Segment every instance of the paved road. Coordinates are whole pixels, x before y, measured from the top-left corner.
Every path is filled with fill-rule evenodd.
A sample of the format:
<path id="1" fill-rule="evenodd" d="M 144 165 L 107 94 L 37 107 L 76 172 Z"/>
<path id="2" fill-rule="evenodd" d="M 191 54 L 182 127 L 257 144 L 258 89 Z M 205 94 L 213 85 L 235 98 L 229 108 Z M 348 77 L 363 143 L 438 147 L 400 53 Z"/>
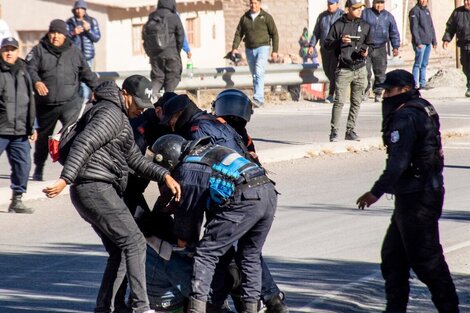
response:
<path id="1" fill-rule="evenodd" d="M 379 270 L 379 250 L 392 209 L 392 201 L 384 197 L 371 208 L 364 211 L 357 210 L 354 203 L 358 196 L 368 189 L 380 173 L 384 163 L 384 151 L 375 149 L 368 152 L 329 155 L 272 163 L 267 166 L 281 194 L 275 221 L 265 246 L 264 255 L 281 288 L 287 292 L 287 301 L 293 312 L 379 313 L 383 308 L 383 283 Z M 0 228 L 2 232 L 0 247 L 0 313 L 19 313 L 23 312 L 46 313 L 56 312 L 79 313 L 91 312 L 106 259 L 98 238 L 72 207 L 68 195 L 51 200 L 47 199 L 28 201 L 37 211 L 32 215 L 0 214 Z M 468 156 L 470 136 L 446 143 L 445 148 L 447 165 L 445 172 L 447 191 L 444 215 L 441 224 L 441 235 L 447 259 L 456 281 L 462 305 L 462 312 L 470 312 L 470 270 L 467 265 L 470 255 L 470 209 L 467 205 L 470 201 L 470 162 Z M 434 312 L 428 293 L 422 284 L 413 278 L 409 313 Z M 156 198 L 156 189 L 154 185 L 147 194 L 148 198 Z"/>
<path id="2" fill-rule="evenodd" d="M 254 139 L 257 148 L 262 160 L 266 163 L 304 157 L 308 155 L 312 155 L 360 150 L 380 145 L 381 111 L 381 104 L 370 101 L 362 104 L 357 131 L 363 139 L 360 143 L 342 141 L 335 143 L 328 142 L 331 105 L 319 102 L 300 101 L 302 102 L 284 102 L 280 105 L 268 105 L 264 108 L 256 110 L 248 127 L 250 133 Z M 440 113 L 443 132 L 453 134 L 457 132 L 470 134 L 470 99 L 463 97 L 460 89 L 452 87 L 443 87 L 427 91 L 423 91 L 423 95 L 430 98 Z M 8 204 L 10 195 L 9 182 L 9 167 L 5 153 L 0 158 L 0 210 Z M 50 182 L 31 182 L 25 199 L 35 199 L 41 196 L 40 190 Z M 45 179 L 49 181 L 58 178 L 61 168 L 59 164 L 53 164 L 48 160 L 45 173 Z M 342 127 L 345 128 L 348 106 L 343 109 Z"/>

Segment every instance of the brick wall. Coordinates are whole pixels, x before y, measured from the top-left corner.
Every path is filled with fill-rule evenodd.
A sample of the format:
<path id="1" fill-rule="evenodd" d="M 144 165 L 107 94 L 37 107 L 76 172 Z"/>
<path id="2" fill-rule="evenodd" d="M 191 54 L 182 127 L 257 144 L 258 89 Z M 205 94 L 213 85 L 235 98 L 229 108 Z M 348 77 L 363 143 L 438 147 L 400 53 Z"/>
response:
<path id="1" fill-rule="evenodd" d="M 304 26 L 308 26 L 308 0 L 287 1 L 285 0 L 263 0 L 262 5 L 274 18 L 278 31 L 280 39 L 279 48 L 279 53 L 284 55 L 291 54 L 297 55 L 299 50 L 298 40 L 302 32 Z M 230 1 L 224 1 L 224 11 L 226 26 L 226 50 L 230 52 L 234 34 L 240 18 L 249 8 L 249 0 L 232 0 Z M 241 44 L 240 49 L 244 50 L 244 46 Z"/>

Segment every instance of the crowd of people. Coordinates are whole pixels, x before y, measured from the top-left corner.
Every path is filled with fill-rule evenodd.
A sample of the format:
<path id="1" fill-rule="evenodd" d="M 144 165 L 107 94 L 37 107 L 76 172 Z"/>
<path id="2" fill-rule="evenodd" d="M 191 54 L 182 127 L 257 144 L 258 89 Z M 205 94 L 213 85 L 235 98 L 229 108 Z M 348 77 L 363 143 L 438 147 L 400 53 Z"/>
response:
<path id="1" fill-rule="evenodd" d="M 288 313 L 289 309 L 284 301 L 285 296 L 273 278 L 261 252 L 273 221 L 278 193 L 257 155 L 254 144 L 246 129 L 254 108 L 264 106 L 264 73 L 272 45 L 271 59 L 277 58 L 279 37 L 273 17 L 261 8 L 261 0 L 250 0 L 250 8 L 240 19 L 233 41 L 231 54 L 236 55 L 242 39 L 253 80 L 253 99 L 238 89 L 225 89 L 214 99 L 211 112 L 202 111 L 187 95 L 174 92 L 181 78 L 181 49 L 191 56 L 174 0 L 160 0 L 143 31 L 144 46 L 151 63 L 151 80 L 139 75 L 128 76 L 120 87 L 112 80 L 99 83 L 93 69 L 94 45 L 101 37 L 97 20 L 87 14 L 87 2 L 77 0 L 72 8 L 73 16 L 66 21 L 55 19 L 50 22 L 48 31 L 23 61 L 19 56 L 19 42 L 9 35 L 1 41 L 0 80 L 0 154 L 6 150 L 12 169 L 11 182 L 12 196 L 9 213 L 34 213 L 22 203 L 31 167 L 30 143 L 35 142 L 33 180 L 42 181 L 48 152 L 48 141 L 59 120 L 63 126 L 79 120 L 84 126 L 73 139 L 58 180 L 45 188 L 44 193 L 51 198 L 56 197 L 69 184 L 71 200 L 78 213 L 96 231 L 109 255 L 94 309 L 94 313 L 209 312 L 232 312 L 226 299 L 231 298 L 237 312 L 254 313 L 264 307 L 267 313 Z M 372 7 L 366 9 L 362 0 L 347 0 L 345 10 L 339 9 L 339 0 L 327 0 L 327 10 L 319 15 L 311 39 L 306 28 L 300 40 L 304 61 L 317 57 L 315 47 L 318 41 L 324 71 L 330 82 L 327 101 L 333 103 L 329 141 L 339 141 L 339 119 L 350 89 L 350 108 L 345 135 L 346 140 L 360 141 L 355 129 L 361 102 L 373 92 L 375 101 L 383 103 L 383 138 L 388 154 L 386 169 L 372 188 L 356 201 L 361 210 L 373 204 L 386 192 L 396 195 L 395 208 L 382 249 L 382 272 L 385 280 L 386 312 L 407 312 L 410 268 L 429 288 L 438 312 L 459 313 L 457 294 L 439 242 L 438 226 L 444 195 L 442 172 L 443 160 L 438 114 L 430 103 L 421 97 L 419 90 L 426 89 L 426 69 L 431 49 L 438 44 L 426 0 L 419 0 L 409 15 L 415 58 L 412 73 L 402 70 L 386 73 L 388 54 L 399 56 L 400 36 L 394 18 L 385 8 L 385 0 L 373 0 Z M 444 49 L 456 35 L 468 89 L 465 95 L 470 97 L 470 0 L 451 14 L 443 40 Z M 158 182 L 160 195 L 155 204 L 148 204 L 143 194 L 151 180 Z M 154 35 L 159 23 L 166 24 L 167 33 L 157 39 Z"/>

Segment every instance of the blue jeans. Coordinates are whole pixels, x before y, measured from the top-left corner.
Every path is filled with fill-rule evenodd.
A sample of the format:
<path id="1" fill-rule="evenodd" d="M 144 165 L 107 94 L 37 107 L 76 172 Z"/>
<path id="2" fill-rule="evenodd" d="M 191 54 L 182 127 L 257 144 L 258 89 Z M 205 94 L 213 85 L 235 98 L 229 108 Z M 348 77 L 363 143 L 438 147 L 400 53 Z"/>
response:
<path id="1" fill-rule="evenodd" d="M 151 308 L 159 310 L 166 308 L 175 308 L 184 305 L 185 299 L 189 297 L 191 285 L 191 279 L 193 268 L 193 264 L 192 259 L 183 254 L 173 252 L 169 261 L 162 258 L 149 246 L 147 246 L 146 267 L 147 292 Z"/>
<path id="2" fill-rule="evenodd" d="M 414 78 L 415 82 L 415 86 L 420 87 L 425 87 L 426 83 L 426 70 L 428 63 L 432 47 L 431 43 L 427 45 L 424 45 L 420 48 L 414 45 L 413 46 L 415 53 L 415 58 L 412 71 Z"/>
<path id="3" fill-rule="evenodd" d="M 83 99 L 88 102 L 89 99 L 90 101 L 91 95 L 91 89 L 84 83 L 80 83 L 80 94 Z M 91 60 L 87 60 L 87 62 L 91 70 L 93 71 L 93 59 L 89 59 Z"/>
<path id="4" fill-rule="evenodd" d="M 253 96 L 254 100 L 264 103 L 264 77 L 265 71 L 268 61 L 270 46 L 263 46 L 253 49 L 246 49 L 246 55 L 249 68 L 253 78 L 254 95 Z"/>
<path id="5" fill-rule="evenodd" d="M 31 146 L 27 136 L 10 136 L 0 135 L 0 155 L 6 150 L 7 155 L 11 168 L 11 188 L 14 192 L 21 193 L 26 193 L 28 178 L 31 166 L 31 159 L 30 154 Z"/>

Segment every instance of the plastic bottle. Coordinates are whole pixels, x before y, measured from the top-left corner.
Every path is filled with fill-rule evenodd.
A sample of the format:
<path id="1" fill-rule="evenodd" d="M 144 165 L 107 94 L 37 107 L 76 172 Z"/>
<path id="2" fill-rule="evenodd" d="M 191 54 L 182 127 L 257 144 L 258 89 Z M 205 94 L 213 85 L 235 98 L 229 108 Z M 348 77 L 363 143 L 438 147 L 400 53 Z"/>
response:
<path id="1" fill-rule="evenodd" d="M 193 64 L 192 59 L 188 59 L 187 61 L 187 65 L 186 66 L 187 70 L 188 78 L 192 79 L 193 77 Z"/>

